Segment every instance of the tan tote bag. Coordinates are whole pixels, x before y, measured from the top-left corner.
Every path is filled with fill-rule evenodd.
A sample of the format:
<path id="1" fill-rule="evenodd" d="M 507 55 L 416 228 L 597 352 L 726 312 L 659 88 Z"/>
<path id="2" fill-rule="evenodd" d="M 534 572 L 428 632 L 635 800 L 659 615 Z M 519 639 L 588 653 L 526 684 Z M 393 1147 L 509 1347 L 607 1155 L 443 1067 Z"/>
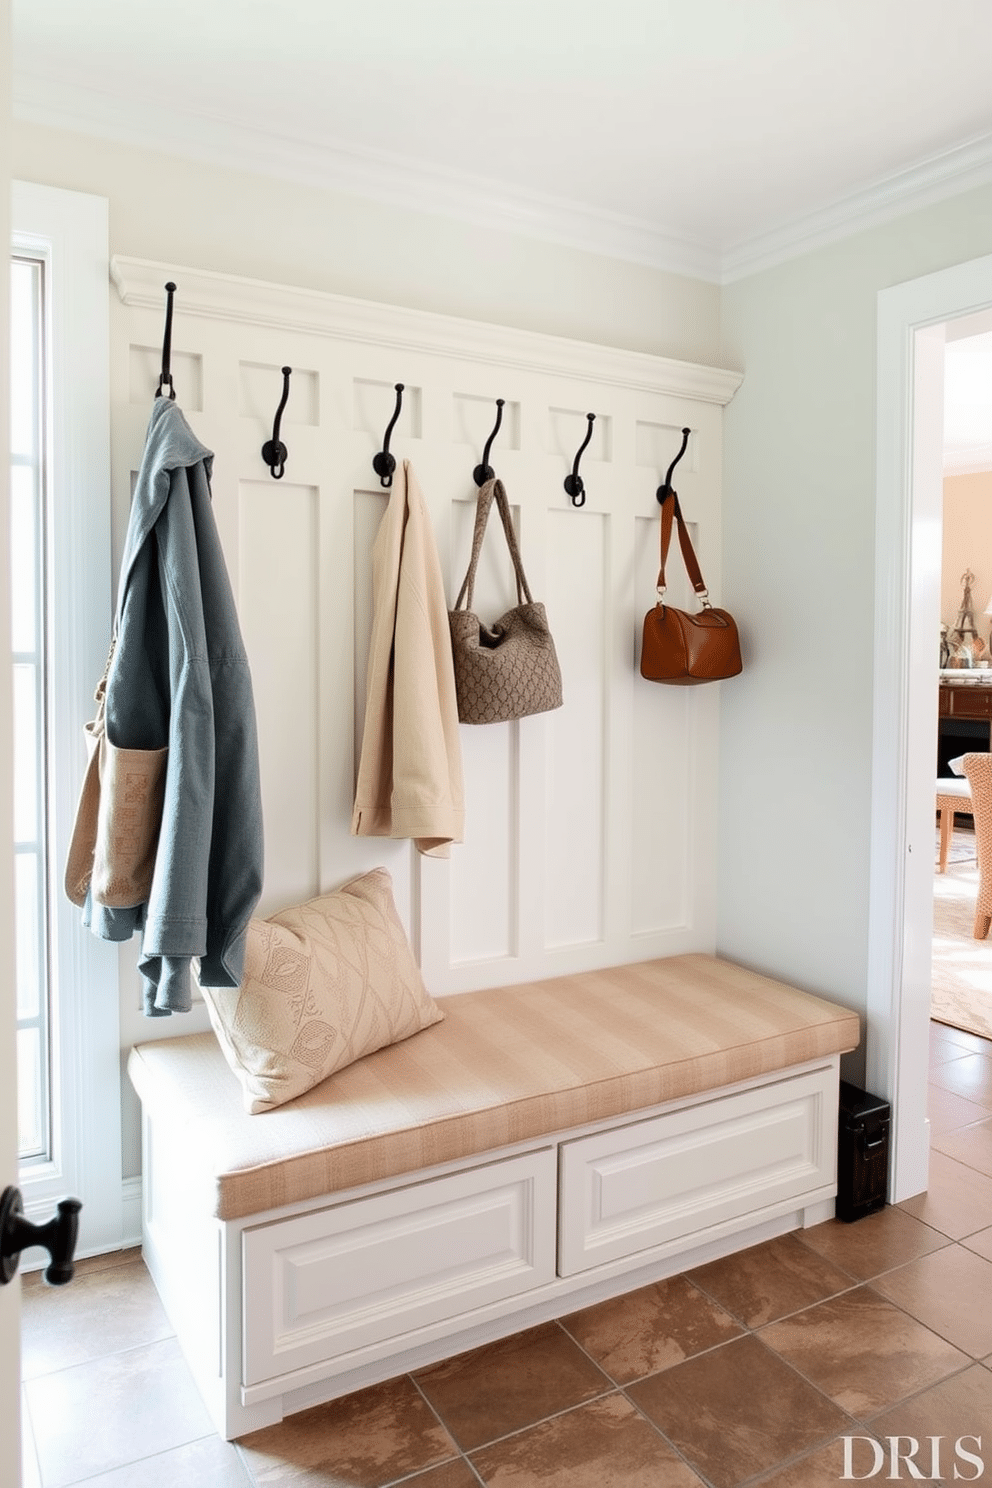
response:
<path id="1" fill-rule="evenodd" d="M 168 747 L 154 750 L 119 749 L 106 737 L 105 704 L 107 680 L 114 649 L 112 644 L 104 674 L 96 690 L 97 711 L 94 720 L 84 726 L 88 752 L 88 762 L 81 789 L 67 857 L 64 884 L 68 899 L 78 906 L 84 905 L 88 889 L 94 902 L 109 908 L 132 908 L 146 901 L 150 891 L 162 818 Z"/>

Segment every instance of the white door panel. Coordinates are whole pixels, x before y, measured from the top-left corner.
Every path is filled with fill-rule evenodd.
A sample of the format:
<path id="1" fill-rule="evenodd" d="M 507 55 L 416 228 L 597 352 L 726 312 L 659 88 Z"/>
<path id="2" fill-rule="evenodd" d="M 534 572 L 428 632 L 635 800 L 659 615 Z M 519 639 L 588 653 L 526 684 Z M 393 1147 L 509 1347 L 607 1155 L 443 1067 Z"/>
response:
<path id="1" fill-rule="evenodd" d="M 429 985 L 438 994 L 691 949 L 713 949 L 713 829 L 718 688 L 668 689 L 644 682 L 637 673 L 641 621 L 654 598 L 660 511 L 654 495 L 688 425 L 693 430 L 677 483 L 708 582 L 719 593 L 720 405 L 731 397 L 737 378 L 654 358 L 174 268 L 116 259 L 113 272 L 125 304 L 115 313 L 117 526 L 122 531 L 130 489 L 120 475 L 136 465 L 155 382 L 166 278 L 177 280 L 172 359 L 178 397 L 199 437 L 214 451 L 214 504 L 251 661 L 260 737 L 266 846 L 263 914 L 326 889 L 377 863 L 387 866 Z M 407 842 L 351 837 L 350 818 L 361 741 L 371 608 L 370 550 L 389 495 L 371 466 L 395 410 L 397 381 L 405 388 L 389 451 L 412 461 L 429 506 L 450 605 L 468 565 L 477 489 L 472 477 L 504 401 L 489 463 L 506 483 L 532 593 L 546 604 L 562 667 L 565 705 L 555 713 L 461 731 L 466 795 L 466 837 L 446 861 L 422 859 Z M 482 553 L 473 608 L 489 622 L 516 602 L 513 569 L 495 516 Z M 281 396 L 283 365 L 294 368 L 280 432 L 288 450 L 284 479 L 273 481 L 260 455 Z M 597 414 L 582 466 L 586 503 L 575 509 L 562 485 L 588 429 L 587 412 Z M 685 595 L 674 558 L 672 597 Z"/>

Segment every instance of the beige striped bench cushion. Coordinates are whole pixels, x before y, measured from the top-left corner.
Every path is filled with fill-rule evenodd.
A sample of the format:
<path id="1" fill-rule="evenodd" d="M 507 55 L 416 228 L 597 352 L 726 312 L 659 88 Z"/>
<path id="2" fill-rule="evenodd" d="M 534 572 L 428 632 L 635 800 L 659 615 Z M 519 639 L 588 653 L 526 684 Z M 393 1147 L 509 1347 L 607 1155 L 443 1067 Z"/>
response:
<path id="1" fill-rule="evenodd" d="M 273 1111 L 251 1116 L 242 1109 L 240 1089 L 211 1033 L 165 1039 L 132 1049 L 129 1074 L 147 1112 L 188 1136 L 189 1175 L 211 1183 L 221 1220 L 247 1216 L 711 1090 L 857 1047 L 860 1032 L 858 1014 L 715 957 L 691 954 L 444 998 L 445 1021 L 345 1068 L 308 1093 Z"/>

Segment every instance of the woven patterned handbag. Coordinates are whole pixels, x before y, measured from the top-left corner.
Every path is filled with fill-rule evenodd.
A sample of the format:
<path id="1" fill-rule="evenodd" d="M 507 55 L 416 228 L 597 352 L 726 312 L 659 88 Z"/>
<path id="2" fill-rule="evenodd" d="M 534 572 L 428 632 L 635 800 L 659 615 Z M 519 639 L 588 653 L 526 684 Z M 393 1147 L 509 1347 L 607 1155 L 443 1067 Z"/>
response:
<path id="1" fill-rule="evenodd" d="M 478 495 L 471 557 L 468 570 L 449 618 L 459 720 L 464 723 L 483 724 L 505 721 L 559 708 L 562 703 L 561 674 L 543 603 L 533 601 L 523 568 L 506 493 L 501 480 L 491 479 L 482 486 Z M 488 517 L 495 497 L 515 572 L 518 605 L 501 616 L 491 627 L 484 626 L 472 610 L 475 579 Z"/>

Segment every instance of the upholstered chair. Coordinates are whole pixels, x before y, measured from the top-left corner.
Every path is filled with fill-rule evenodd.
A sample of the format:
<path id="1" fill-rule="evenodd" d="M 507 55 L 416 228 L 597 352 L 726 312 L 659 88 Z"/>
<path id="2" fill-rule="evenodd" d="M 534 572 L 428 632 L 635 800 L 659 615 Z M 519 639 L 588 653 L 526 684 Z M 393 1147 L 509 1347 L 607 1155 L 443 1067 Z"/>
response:
<path id="1" fill-rule="evenodd" d="M 974 938 L 983 939 L 988 935 L 992 919 L 992 753 L 965 753 L 962 762 L 964 773 L 970 787 L 975 831 L 979 883 L 974 930 Z"/>

